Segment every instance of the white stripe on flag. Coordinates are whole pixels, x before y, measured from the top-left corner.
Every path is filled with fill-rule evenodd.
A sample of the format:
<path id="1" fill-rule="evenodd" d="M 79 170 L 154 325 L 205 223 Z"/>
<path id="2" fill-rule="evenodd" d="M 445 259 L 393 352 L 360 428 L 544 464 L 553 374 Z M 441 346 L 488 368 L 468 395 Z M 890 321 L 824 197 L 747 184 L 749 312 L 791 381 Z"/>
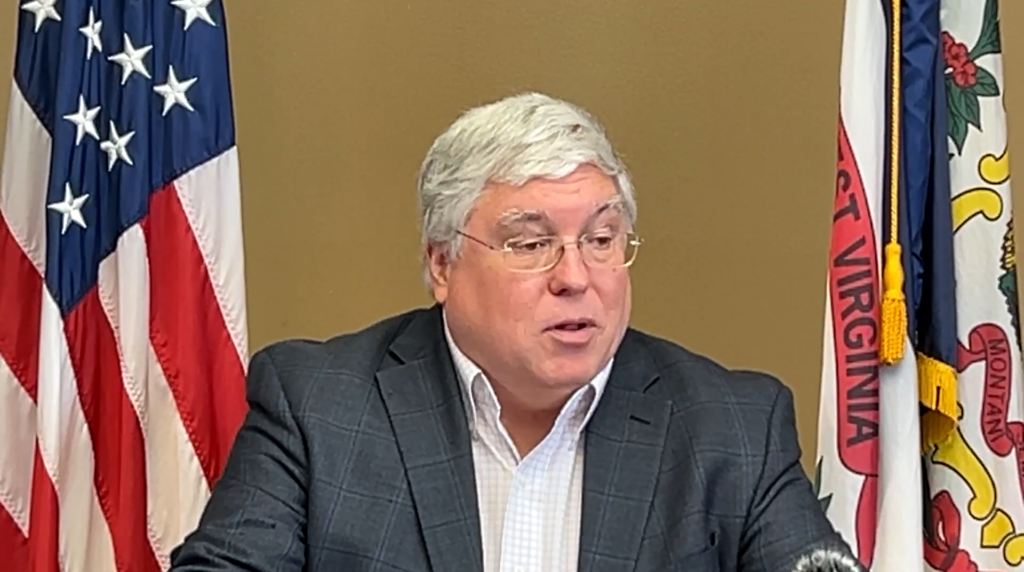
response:
<path id="1" fill-rule="evenodd" d="M 3 430 L 0 440 L 0 506 L 0 510 L 7 510 L 24 535 L 28 536 L 32 474 L 32 468 L 34 464 L 36 425 L 36 406 L 1 355 L 0 357 L 0 420 Z"/>
<path id="2" fill-rule="evenodd" d="M 25 190 L 34 189 L 43 196 L 48 188 L 51 139 L 23 96 L 16 82 L 12 82 L 5 139 L 2 179 L 0 183 L 0 209 L 5 213 L 7 223 L 22 249 L 41 275 L 45 266 L 46 240 L 45 201 L 38 200 L 38 195 Z"/>
<path id="3" fill-rule="evenodd" d="M 191 226 L 209 273 L 216 298 L 244 370 L 248 367 L 247 323 L 244 272 L 244 257 L 241 208 L 239 193 L 240 185 L 237 148 L 233 146 L 223 153 L 180 177 L 175 183 L 180 203 Z"/>

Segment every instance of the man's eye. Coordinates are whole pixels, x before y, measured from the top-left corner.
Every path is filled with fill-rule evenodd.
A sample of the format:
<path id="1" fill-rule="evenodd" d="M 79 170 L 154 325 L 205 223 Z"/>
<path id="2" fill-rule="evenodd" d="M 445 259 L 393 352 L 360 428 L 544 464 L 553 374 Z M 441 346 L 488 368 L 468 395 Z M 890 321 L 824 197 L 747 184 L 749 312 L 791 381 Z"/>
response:
<path id="1" fill-rule="evenodd" d="M 525 254 L 527 254 L 543 250 L 550 246 L 550 239 L 533 239 L 529 240 L 518 241 L 510 244 L 511 249 L 515 252 Z"/>
<path id="2" fill-rule="evenodd" d="M 600 249 L 606 249 L 614 245 L 616 239 L 616 235 L 612 233 L 602 233 L 588 236 L 586 240 L 587 243 L 590 247 Z"/>

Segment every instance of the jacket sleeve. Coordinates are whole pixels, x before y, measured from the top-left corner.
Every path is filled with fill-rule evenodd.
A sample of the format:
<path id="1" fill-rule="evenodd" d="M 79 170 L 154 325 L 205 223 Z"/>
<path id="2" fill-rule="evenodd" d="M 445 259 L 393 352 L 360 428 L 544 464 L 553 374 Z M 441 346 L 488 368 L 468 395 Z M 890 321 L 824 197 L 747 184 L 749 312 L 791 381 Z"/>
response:
<path id="1" fill-rule="evenodd" d="M 261 572 L 299 572 L 304 570 L 306 507 L 306 491 L 308 483 L 308 466 L 305 442 L 294 419 L 271 355 L 264 350 L 251 359 L 247 383 L 248 414 L 236 437 L 223 474 L 215 486 L 197 528 L 171 554 L 171 572 L 204 572 L 238 570 Z"/>
<path id="2" fill-rule="evenodd" d="M 834 570 L 838 572 L 865 572 L 850 549 L 828 520 L 800 463 L 801 452 L 797 434 L 792 393 L 786 386 L 780 385 L 766 430 L 763 463 L 743 532 L 739 560 L 739 571 L 744 572 L 798 572 L 818 570 Z"/>

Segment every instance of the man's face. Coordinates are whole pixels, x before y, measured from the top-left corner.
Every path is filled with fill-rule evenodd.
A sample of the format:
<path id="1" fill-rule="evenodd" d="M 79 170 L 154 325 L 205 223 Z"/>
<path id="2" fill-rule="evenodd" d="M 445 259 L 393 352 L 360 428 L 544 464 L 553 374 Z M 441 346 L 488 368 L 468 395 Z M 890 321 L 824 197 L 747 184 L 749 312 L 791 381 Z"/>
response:
<path id="1" fill-rule="evenodd" d="M 464 240 L 460 257 L 450 262 L 439 252 L 430 252 L 435 299 L 445 305 L 449 326 L 461 349 L 482 368 L 491 381 L 525 402 L 554 400 L 589 382 L 614 354 L 627 327 L 631 308 L 631 285 L 628 268 L 592 268 L 585 264 L 575 244 L 568 244 L 557 265 L 544 272 L 516 272 L 503 262 L 503 254 L 468 238 Z M 560 180 L 535 179 L 522 186 L 492 185 L 482 194 L 463 233 L 500 249 L 509 240 L 554 237 L 554 244 L 572 242 L 582 235 L 629 231 L 628 219 L 621 207 L 610 207 L 618 196 L 614 181 L 597 169 L 586 165 Z"/>

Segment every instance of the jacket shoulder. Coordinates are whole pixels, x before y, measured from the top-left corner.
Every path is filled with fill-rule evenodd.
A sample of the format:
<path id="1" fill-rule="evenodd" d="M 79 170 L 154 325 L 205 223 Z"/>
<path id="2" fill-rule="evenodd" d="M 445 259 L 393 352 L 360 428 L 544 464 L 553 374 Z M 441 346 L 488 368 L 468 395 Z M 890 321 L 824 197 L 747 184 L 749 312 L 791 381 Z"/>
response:
<path id="1" fill-rule="evenodd" d="M 777 377 L 769 373 L 728 367 L 707 356 L 699 354 L 671 341 L 642 334 L 637 341 L 646 348 L 648 358 L 656 364 L 657 380 L 648 387 L 646 394 L 671 403 L 671 416 L 668 441 L 666 446 L 667 466 L 674 467 L 696 460 L 694 468 L 705 482 L 733 482 L 739 490 L 753 491 L 771 452 L 783 444 L 794 451 L 795 458 L 799 459 L 799 448 L 792 391 Z"/>
<path id="2" fill-rule="evenodd" d="M 271 343 L 256 352 L 250 362 L 250 384 L 257 382 L 263 370 L 271 368 L 286 393 L 306 389 L 327 378 L 334 381 L 341 379 L 368 384 L 372 383 L 379 365 L 385 356 L 392 341 L 416 318 L 428 311 L 424 309 L 416 309 L 390 316 L 354 331 L 344 333 L 322 340 L 307 338 L 291 338 Z"/>
<path id="3" fill-rule="evenodd" d="M 642 349 L 654 363 L 658 373 L 659 381 L 652 389 L 657 393 L 674 401 L 685 402 L 724 402 L 740 404 L 772 406 L 780 397 L 786 399 L 791 398 L 792 392 L 777 376 L 763 371 L 728 367 L 708 356 L 696 352 L 674 341 L 637 330 L 630 330 L 632 342 Z"/>

